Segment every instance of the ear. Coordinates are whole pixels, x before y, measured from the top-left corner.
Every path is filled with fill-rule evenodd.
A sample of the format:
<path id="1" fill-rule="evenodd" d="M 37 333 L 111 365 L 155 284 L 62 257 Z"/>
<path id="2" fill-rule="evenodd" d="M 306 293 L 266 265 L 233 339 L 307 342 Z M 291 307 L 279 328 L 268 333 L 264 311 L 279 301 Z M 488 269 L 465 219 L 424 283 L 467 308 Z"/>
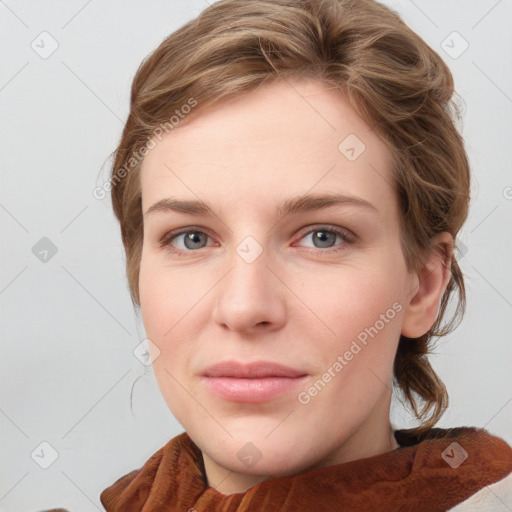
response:
<path id="1" fill-rule="evenodd" d="M 409 338 L 417 338 L 425 334 L 432 327 L 437 317 L 442 296 L 451 278 L 451 262 L 454 243 L 451 234 L 447 232 L 441 232 L 434 237 L 431 251 L 424 262 L 423 267 L 416 273 L 412 274 L 408 296 L 409 302 L 406 304 L 401 334 Z"/>

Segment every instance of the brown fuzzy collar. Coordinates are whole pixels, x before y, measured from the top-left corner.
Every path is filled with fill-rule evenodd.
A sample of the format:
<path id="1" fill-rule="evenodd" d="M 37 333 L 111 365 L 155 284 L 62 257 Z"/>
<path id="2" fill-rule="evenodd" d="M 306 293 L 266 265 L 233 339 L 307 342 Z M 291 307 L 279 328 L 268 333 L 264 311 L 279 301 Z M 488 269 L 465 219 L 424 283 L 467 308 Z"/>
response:
<path id="1" fill-rule="evenodd" d="M 336 510 L 365 511 L 369 510 L 430 512 L 445 511 L 462 502 L 484 487 L 500 480 L 512 471 L 512 449 L 504 440 L 476 427 L 461 427 L 449 429 L 434 428 L 421 436 L 415 436 L 411 430 L 396 430 L 395 436 L 401 448 L 389 452 L 291 476 L 266 480 L 241 493 L 226 495 L 206 485 L 201 452 L 186 433 L 178 435 L 161 448 L 139 469 L 131 472 L 119 479 L 101 493 L 100 499 L 107 512 L 168 512 L 173 511 L 188 512 L 251 512 L 332 511 Z"/>

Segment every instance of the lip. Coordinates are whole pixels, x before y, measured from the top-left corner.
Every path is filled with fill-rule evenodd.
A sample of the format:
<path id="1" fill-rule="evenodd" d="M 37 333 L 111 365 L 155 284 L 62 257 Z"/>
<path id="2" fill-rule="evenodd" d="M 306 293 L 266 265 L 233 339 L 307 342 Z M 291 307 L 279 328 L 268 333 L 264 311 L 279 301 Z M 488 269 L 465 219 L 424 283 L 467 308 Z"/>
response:
<path id="1" fill-rule="evenodd" d="M 260 361 L 248 363 L 242 363 L 234 361 L 224 361 L 207 368 L 202 375 L 207 388 L 213 393 L 228 401 L 248 403 L 259 403 L 268 401 L 290 391 L 302 382 L 307 374 L 303 371 L 274 362 Z"/>
<path id="2" fill-rule="evenodd" d="M 207 377 L 213 377 L 252 378 L 281 377 L 294 378 L 306 375 L 306 372 L 278 363 L 265 361 L 259 361 L 244 363 L 230 360 L 221 362 L 207 368 L 202 374 Z"/>

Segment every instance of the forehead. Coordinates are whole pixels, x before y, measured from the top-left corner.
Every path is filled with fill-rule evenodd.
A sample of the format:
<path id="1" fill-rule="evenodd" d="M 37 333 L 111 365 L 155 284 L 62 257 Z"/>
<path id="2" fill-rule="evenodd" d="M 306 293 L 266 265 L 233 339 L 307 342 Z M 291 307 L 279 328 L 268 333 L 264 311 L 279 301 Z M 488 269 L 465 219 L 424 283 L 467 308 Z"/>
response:
<path id="1" fill-rule="evenodd" d="M 230 201 L 260 206 L 271 205 L 284 195 L 304 194 L 308 192 L 335 192 L 358 196 L 383 206 L 394 201 L 391 153 L 385 142 L 356 113 L 342 94 L 322 82 L 309 79 L 278 80 L 246 95 L 225 101 L 197 113 L 191 121 L 179 126 L 155 141 L 156 145 L 145 157 L 141 171 L 142 198 L 144 211 L 156 201 L 170 195 L 195 199 L 202 198 L 217 203 Z"/>

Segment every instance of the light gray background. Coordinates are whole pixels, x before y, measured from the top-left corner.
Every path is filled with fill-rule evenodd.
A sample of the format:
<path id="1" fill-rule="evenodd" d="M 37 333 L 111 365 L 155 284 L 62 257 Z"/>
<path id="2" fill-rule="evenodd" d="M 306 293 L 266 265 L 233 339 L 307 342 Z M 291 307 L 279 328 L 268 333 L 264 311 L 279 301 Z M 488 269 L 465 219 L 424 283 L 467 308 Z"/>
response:
<path id="1" fill-rule="evenodd" d="M 0 0 L 1 52 L 0 94 L 1 108 L 1 152 L 0 218 L 2 230 L 0 292 L 2 337 L 0 426 L 1 430 L 0 511 L 20 512 L 60 506 L 75 511 L 101 511 L 99 492 L 128 472 L 139 467 L 161 446 L 182 431 L 164 403 L 151 372 L 132 353 L 145 336 L 132 308 L 124 273 L 124 253 L 108 196 L 103 202 L 94 198 L 91 191 L 108 176 L 108 156 L 116 147 L 127 115 L 131 80 L 142 59 L 157 46 L 163 38 L 207 7 L 206 0 L 164 1 L 89 0 L 55 1 Z M 455 333 L 439 341 L 434 366 L 449 388 L 451 406 L 438 426 L 480 426 L 512 443 L 512 357 L 511 328 L 512 288 L 510 220 L 512 205 L 511 147 L 512 73 L 512 2 L 508 0 L 405 0 L 383 2 L 399 10 L 407 23 L 438 51 L 453 71 L 456 87 L 465 104 L 463 131 L 474 175 L 471 212 L 460 239 L 468 250 L 459 257 L 467 281 L 468 305 L 465 319 Z M 57 247 L 57 253 L 41 262 L 31 249 L 45 236 Z M 462 48 L 455 30 L 470 44 L 465 52 L 453 59 L 440 45 L 449 44 L 455 53 Z M 39 36 L 46 30 L 60 46 L 46 59 L 31 48 L 31 43 L 41 52 L 51 48 L 49 36 Z M 411 418 L 397 411 L 393 414 L 398 427 L 407 427 Z M 50 462 L 51 450 L 41 442 L 49 442 L 59 456 L 46 470 L 38 465 Z M 142 374 L 134 388 L 134 416 L 129 412 L 130 385 Z"/>

